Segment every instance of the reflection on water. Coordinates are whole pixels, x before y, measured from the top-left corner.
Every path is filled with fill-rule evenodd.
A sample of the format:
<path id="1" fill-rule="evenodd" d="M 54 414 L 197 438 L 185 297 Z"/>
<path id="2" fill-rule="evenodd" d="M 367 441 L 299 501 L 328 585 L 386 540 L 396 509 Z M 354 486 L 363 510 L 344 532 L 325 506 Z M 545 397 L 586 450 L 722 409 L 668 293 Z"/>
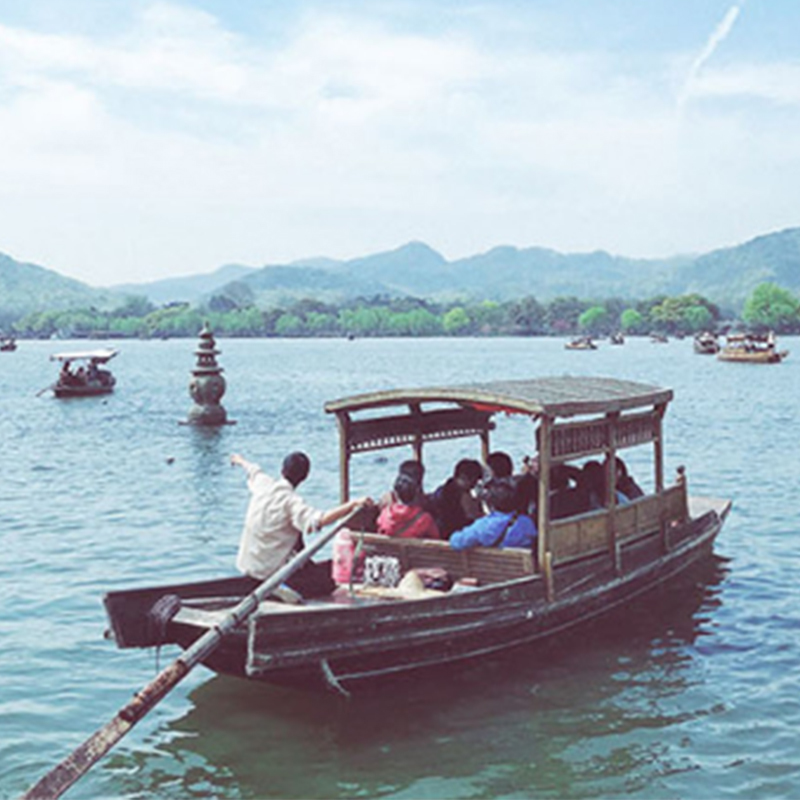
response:
<path id="1" fill-rule="evenodd" d="M 356 694 L 348 701 L 333 693 L 307 693 L 224 677 L 212 677 L 189 693 L 190 711 L 180 718 L 166 722 L 157 736 L 161 743 L 153 752 L 115 759 L 113 769 L 126 772 L 136 759 L 136 783 L 157 797 L 178 797 L 205 792 L 229 796 L 232 784 L 240 797 L 414 797 L 433 791 L 439 797 L 455 786 L 458 796 L 516 796 L 522 787 L 535 787 L 537 796 L 562 797 L 625 791 L 647 786 L 659 774 L 692 768 L 673 731 L 725 707 L 713 694 L 684 710 L 680 699 L 703 678 L 695 673 L 694 647 L 698 638 L 707 635 L 706 620 L 720 602 L 719 587 L 726 573 L 725 561 L 718 557 L 682 580 L 676 592 L 657 591 L 640 600 L 632 612 L 614 614 L 554 641 L 427 673 L 402 677 L 385 686 Z"/>

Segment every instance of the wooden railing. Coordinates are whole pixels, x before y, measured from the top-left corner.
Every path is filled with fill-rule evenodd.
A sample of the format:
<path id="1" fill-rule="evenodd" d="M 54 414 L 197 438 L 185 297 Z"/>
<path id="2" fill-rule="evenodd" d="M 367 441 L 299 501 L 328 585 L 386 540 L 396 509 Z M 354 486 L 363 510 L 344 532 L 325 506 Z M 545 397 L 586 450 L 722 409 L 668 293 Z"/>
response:
<path id="1" fill-rule="evenodd" d="M 609 550 L 614 539 L 618 544 L 657 532 L 662 532 L 674 523 L 683 524 L 688 516 L 685 484 L 678 483 L 658 495 L 645 496 L 623 506 L 617 506 L 613 514 L 607 508 L 574 517 L 551 522 L 547 549 L 552 553 L 553 565 Z"/>

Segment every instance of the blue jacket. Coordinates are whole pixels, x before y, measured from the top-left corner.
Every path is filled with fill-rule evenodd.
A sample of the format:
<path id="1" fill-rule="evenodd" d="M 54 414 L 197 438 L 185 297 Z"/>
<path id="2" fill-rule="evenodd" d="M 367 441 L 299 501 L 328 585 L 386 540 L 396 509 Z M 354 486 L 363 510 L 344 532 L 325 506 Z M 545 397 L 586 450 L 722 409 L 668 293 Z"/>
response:
<path id="1" fill-rule="evenodd" d="M 512 518 L 513 514 L 494 511 L 487 515 L 479 518 L 466 527 L 453 533 L 449 541 L 452 548 L 458 550 L 479 546 L 489 547 L 494 546 L 497 539 Z M 526 515 L 519 515 L 506 532 L 502 540 L 497 546 L 502 547 L 531 547 L 537 536 L 537 529 L 532 519 Z"/>

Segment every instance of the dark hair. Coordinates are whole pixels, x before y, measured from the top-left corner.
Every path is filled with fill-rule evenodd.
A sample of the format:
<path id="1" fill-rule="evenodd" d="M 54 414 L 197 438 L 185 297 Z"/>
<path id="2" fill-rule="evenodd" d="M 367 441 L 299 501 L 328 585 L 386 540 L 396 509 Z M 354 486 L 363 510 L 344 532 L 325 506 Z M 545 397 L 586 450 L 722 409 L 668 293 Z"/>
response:
<path id="1" fill-rule="evenodd" d="M 485 495 L 486 501 L 492 510 L 507 513 L 515 511 L 516 507 L 516 488 L 512 480 L 508 478 L 497 478 L 491 480 L 487 483 Z"/>
<path id="2" fill-rule="evenodd" d="M 420 461 L 412 459 L 410 460 L 402 461 L 398 469 L 398 476 L 405 476 L 413 480 L 418 487 L 422 486 L 424 475 L 424 466 Z"/>
<path id="3" fill-rule="evenodd" d="M 472 486 L 483 477 L 483 469 L 481 465 L 478 461 L 471 459 L 462 459 L 455 465 L 454 474 L 455 477 L 464 477 Z"/>
<path id="4" fill-rule="evenodd" d="M 505 452 L 498 451 L 490 454 L 487 459 L 487 465 L 495 478 L 506 478 L 511 476 L 513 472 L 513 463 L 511 457 Z"/>
<path id="5" fill-rule="evenodd" d="M 293 487 L 297 487 L 307 476 L 310 470 L 310 459 L 302 452 L 296 451 L 289 454 L 284 458 L 282 466 L 282 475 Z"/>
<path id="6" fill-rule="evenodd" d="M 407 475 L 400 474 L 397 478 L 394 484 L 394 493 L 399 501 L 406 505 L 411 505 L 417 496 L 419 488 L 415 481 Z"/>

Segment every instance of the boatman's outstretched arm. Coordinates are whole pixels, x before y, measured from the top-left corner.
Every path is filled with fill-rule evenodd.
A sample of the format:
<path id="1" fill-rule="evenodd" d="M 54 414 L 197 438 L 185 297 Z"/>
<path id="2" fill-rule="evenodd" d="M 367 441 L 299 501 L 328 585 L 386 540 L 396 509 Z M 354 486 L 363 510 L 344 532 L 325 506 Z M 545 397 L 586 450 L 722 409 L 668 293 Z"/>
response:
<path id="1" fill-rule="evenodd" d="M 349 514 L 356 509 L 359 505 L 370 506 L 374 505 L 373 500 L 369 497 L 353 498 L 345 503 L 325 511 L 319 519 L 320 528 L 325 527 L 335 522 Z"/>
<path id="2" fill-rule="evenodd" d="M 230 456 L 230 464 L 233 466 L 240 466 L 248 472 L 255 465 L 248 461 L 243 457 L 239 454 L 235 453 Z"/>

